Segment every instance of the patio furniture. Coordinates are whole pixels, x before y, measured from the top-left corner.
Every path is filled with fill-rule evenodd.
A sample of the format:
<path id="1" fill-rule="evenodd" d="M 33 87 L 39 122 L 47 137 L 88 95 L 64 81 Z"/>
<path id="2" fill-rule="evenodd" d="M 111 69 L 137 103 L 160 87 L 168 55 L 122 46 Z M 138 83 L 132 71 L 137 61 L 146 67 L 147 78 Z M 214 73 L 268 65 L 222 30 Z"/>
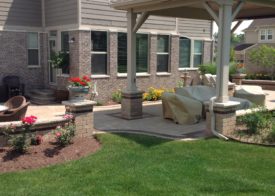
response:
<path id="1" fill-rule="evenodd" d="M 8 107 L 1 105 L 0 106 L 0 113 L 4 112 L 8 110 Z"/>
<path id="2" fill-rule="evenodd" d="M 234 94 L 235 97 L 246 99 L 257 105 L 265 105 L 266 94 L 263 92 L 262 87 L 253 85 L 238 85 L 240 86 L 236 86 Z"/>
<path id="3" fill-rule="evenodd" d="M 5 112 L 0 113 L 0 122 L 15 121 L 22 120 L 20 119 L 24 118 L 29 104 L 31 103 L 25 101 L 27 100 L 22 96 L 17 96 L 8 100 L 4 105 L 4 106 L 8 108 Z"/>
<path id="4" fill-rule="evenodd" d="M 6 93 L 8 96 L 8 98 L 10 98 L 14 96 L 20 95 L 24 95 L 24 89 L 25 85 L 24 84 L 20 82 L 20 78 L 17 76 L 7 76 L 3 78 L 3 83 L 5 87 L 6 91 Z"/>
<path id="5" fill-rule="evenodd" d="M 199 101 L 183 96 L 178 95 L 174 93 L 170 93 L 166 92 L 167 93 L 163 93 L 162 97 L 163 117 L 166 119 L 170 119 L 177 123 L 182 124 L 194 124 L 199 122 L 201 118 L 202 110 L 202 106 Z"/>
<path id="6" fill-rule="evenodd" d="M 205 114 L 204 103 L 210 100 L 211 98 L 216 96 L 216 89 L 212 87 L 197 85 L 199 86 L 193 86 L 181 88 L 175 88 L 175 93 L 179 95 L 183 96 L 199 101 L 203 108 L 202 114 L 203 118 L 205 118 Z M 234 97 L 229 97 L 230 102 L 231 101 L 235 101 L 240 102 L 240 104 L 237 109 L 239 110 L 243 109 L 247 109 L 251 107 L 252 105 L 253 104 L 249 101 L 245 99 Z"/>

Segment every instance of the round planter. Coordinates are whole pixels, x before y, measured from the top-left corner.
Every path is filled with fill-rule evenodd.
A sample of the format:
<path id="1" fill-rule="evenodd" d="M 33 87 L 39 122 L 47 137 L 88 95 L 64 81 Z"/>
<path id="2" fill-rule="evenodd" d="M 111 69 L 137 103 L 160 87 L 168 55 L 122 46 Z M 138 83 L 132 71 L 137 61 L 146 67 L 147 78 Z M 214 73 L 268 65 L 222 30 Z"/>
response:
<path id="1" fill-rule="evenodd" d="M 83 87 L 69 86 L 68 89 L 70 94 L 69 99 L 69 100 L 74 101 L 84 101 L 86 97 L 89 92 L 89 87 Z"/>
<path id="2" fill-rule="evenodd" d="M 241 85 L 242 84 L 242 80 L 245 79 L 246 75 L 247 74 L 237 73 L 236 74 L 232 74 L 231 76 L 232 78 L 232 82 L 238 85 Z"/>

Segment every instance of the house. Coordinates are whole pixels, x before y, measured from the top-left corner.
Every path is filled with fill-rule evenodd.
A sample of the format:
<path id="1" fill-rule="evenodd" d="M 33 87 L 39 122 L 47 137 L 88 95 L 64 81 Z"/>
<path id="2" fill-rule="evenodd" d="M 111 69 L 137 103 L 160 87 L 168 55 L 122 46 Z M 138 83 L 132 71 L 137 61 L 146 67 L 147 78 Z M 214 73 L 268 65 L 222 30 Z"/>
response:
<path id="1" fill-rule="evenodd" d="M 235 58 L 237 61 L 245 64 L 247 72 L 250 73 L 268 73 L 269 69 L 264 67 L 258 66 L 254 64 L 250 61 L 249 54 L 251 50 L 255 49 L 264 44 L 268 45 L 273 46 L 275 47 L 275 18 L 268 18 L 266 19 L 258 19 L 254 20 L 248 28 L 244 30 L 245 36 L 245 43 L 239 45 L 234 48 L 235 52 Z"/>
<path id="2" fill-rule="evenodd" d="M 38 97 L 43 95 L 36 92 L 48 92 L 41 89 L 50 89 L 54 90 L 58 100 L 66 99 L 68 78 L 85 75 L 91 76 L 93 82 L 97 82 L 98 101 L 104 102 L 110 99 L 112 93 L 119 89 L 124 89 L 126 85 L 127 57 L 126 12 L 117 10 L 110 7 L 109 0 L 9 0 L 0 3 L 0 82 L 1 97 L 5 96 L 2 81 L 6 75 L 18 75 L 25 84 L 27 94 L 37 101 L 47 101 L 47 97 Z M 213 46 L 212 41 L 212 21 L 151 16 L 137 33 L 137 84 L 142 91 L 150 87 L 174 88 L 177 84 L 183 71 L 188 70 L 194 78 L 198 77 L 197 70 L 198 65 L 212 61 Z M 55 51 L 64 51 L 69 55 L 69 69 L 54 69 L 49 60 Z"/>

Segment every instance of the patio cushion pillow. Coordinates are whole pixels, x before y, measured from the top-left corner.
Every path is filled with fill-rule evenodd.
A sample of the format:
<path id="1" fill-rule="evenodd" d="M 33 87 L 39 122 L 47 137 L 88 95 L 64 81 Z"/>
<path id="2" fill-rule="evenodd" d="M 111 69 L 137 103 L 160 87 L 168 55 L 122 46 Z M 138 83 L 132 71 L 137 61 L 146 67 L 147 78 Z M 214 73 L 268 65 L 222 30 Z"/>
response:
<path id="1" fill-rule="evenodd" d="M 234 96 L 239 98 L 243 98 L 248 100 L 257 105 L 265 105 L 265 100 L 266 96 L 262 89 L 263 88 L 259 86 L 249 85 L 238 85 L 240 86 L 236 86 Z"/>

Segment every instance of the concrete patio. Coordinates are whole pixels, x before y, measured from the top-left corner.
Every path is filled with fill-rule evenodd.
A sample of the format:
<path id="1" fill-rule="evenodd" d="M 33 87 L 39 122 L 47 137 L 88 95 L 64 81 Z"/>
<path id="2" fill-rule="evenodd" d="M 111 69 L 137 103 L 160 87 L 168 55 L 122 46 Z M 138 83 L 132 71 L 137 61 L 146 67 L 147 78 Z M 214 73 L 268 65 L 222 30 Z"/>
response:
<path id="1" fill-rule="evenodd" d="M 205 121 L 192 125 L 181 125 L 177 124 L 172 121 L 163 119 L 162 116 L 162 108 L 160 100 L 159 102 L 143 103 L 144 107 L 144 116 L 142 119 L 134 120 L 125 120 L 120 117 L 120 111 L 121 107 L 120 105 L 102 106 L 95 106 L 94 111 L 94 126 L 97 133 L 104 132 L 122 132 L 139 133 L 174 139 L 191 139 L 204 137 L 204 131 L 206 127 Z M 36 115 L 41 120 L 45 120 L 49 121 L 51 120 L 60 119 L 65 112 L 65 106 L 58 104 L 54 105 L 49 105 L 41 106 L 31 105 L 28 110 L 27 115 Z M 266 105 L 269 110 L 275 110 L 275 91 L 270 91 L 264 90 L 267 95 L 266 100 Z M 241 111 L 237 111 L 237 115 L 241 114 L 246 111 L 239 110 Z"/>

